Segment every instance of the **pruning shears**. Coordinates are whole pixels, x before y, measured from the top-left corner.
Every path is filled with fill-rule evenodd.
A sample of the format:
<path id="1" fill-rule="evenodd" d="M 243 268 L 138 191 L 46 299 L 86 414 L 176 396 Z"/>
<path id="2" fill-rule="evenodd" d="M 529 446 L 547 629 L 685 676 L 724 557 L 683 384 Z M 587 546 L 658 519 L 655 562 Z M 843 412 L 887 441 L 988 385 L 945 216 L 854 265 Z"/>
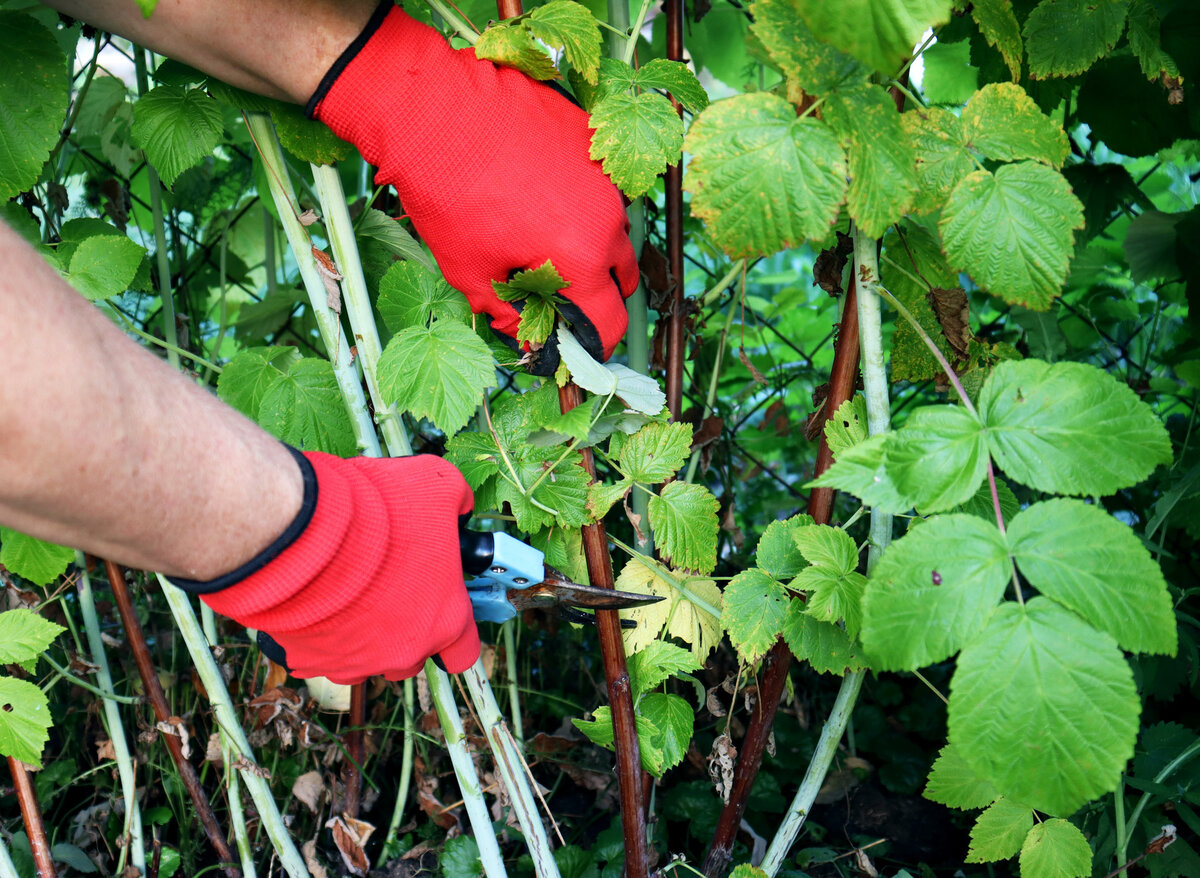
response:
<path id="1" fill-rule="evenodd" d="M 578 609 L 623 609 L 647 605 L 661 601 L 659 597 L 577 584 L 545 563 L 543 552 L 505 533 L 478 532 L 460 529 L 460 546 L 464 573 L 471 577 L 466 584 L 476 620 L 499 623 L 507 621 L 526 609 L 556 607 L 569 621 L 594 622 L 594 618 Z M 622 627 L 634 627 L 632 620 L 622 620 Z"/>

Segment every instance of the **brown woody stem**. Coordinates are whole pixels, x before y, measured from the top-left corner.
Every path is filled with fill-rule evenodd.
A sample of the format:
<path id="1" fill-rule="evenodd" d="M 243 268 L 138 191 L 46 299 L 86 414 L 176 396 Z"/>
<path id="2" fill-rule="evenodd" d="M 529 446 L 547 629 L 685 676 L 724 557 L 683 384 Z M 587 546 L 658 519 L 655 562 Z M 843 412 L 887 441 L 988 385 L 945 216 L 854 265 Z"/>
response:
<path id="1" fill-rule="evenodd" d="M 686 327 L 684 301 L 682 162 L 666 168 L 665 183 L 667 253 L 669 273 L 673 283 L 671 312 L 668 317 L 666 387 L 667 406 L 673 420 L 679 421 L 681 416 L 683 384 L 683 365 L 686 343 Z M 683 43 L 684 0 L 664 0 L 667 25 L 667 56 L 669 60 L 683 61 Z M 683 107 L 672 96 L 672 102 L 678 114 L 682 117 Z"/>
<path id="2" fill-rule="evenodd" d="M 363 729 L 366 719 L 365 683 L 351 685 L 350 696 L 349 722 L 352 729 L 343 736 L 348 758 L 344 767 L 345 787 L 345 814 L 357 818 L 360 810 L 362 779 L 361 768 L 364 758 L 364 736 Z"/>
<path id="3" fill-rule="evenodd" d="M 55 878 L 56 874 L 49 841 L 46 835 L 40 807 L 28 769 L 22 761 L 10 756 L 8 760 L 8 764 L 37 872 L 38 878 Z"/>

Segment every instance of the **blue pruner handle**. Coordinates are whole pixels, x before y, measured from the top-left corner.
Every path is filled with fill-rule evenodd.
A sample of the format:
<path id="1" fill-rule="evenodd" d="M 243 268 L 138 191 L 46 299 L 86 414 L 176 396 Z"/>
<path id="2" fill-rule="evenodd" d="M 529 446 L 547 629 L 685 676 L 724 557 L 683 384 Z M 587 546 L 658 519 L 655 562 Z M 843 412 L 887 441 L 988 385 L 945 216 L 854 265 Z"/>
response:
<path id="1" fill-rule="evenodd" d="M 544 577 L 544 553 L 504 533 L 481 533 L 460 529 L 460 543 L 464 573 L 473 576 L 466 584 L 472 602 L 475 621 L 503 623 L 516 616 L 517 612 L 507 598 L 509 589 L 520 589 L 541 583 Z"/>

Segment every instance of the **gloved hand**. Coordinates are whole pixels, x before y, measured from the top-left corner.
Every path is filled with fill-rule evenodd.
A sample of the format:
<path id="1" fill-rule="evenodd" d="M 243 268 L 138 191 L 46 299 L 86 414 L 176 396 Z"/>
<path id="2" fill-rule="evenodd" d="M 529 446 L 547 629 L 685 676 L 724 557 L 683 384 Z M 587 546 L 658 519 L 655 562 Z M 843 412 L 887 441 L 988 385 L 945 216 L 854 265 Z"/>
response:
<path id="1" fill-rule="evenodd" d="M 436 654 L 450 673 L 464 672 L 479 657 L 480 643 L 462 573 L 458 534 L 459 517 L 472 510 L 472 493 L 459 471 L 441 458 L 426 455 L 395 459 L 341 459 L 328 454 L 292 451 L 304 475 L 305 493 L 302 509 L 285 533 L 255 559 L 221 578 L 207 582 L 173 579 L 181 588 L 198 594 L 213 610 L 270 636 L 284 649 L 290 669 L 299 677 L 324 676 L 337 683 L 355 683 L 377 673 L 394 680 L 417 675 L 427 658 Z"/>
<path id="2" fill-rule="evenodd" d="M 608 359 L 628 325 L 623 301 L 638 284 L 638 267 L 629 238 L 623 197 L 589 154 L 588 114 L 553 89 L 517 71 L 475 58 L 473 50 L 454 50 L 439 33 L 411 18 L 388 0 L 376 12 L 368 26 L 328 72 L 308 105 L 308 114 L 325 122 L 336 134 L 356 145 L 368 162 L 378 166 L 377 182 L 395 185 L 406 213 L 430 248 L 449 283 L 466 295 L 474 312 L 490 314 L 494 331 L 515 338 L 520 312 L 496 297 L 490 281 L 506 281 L 513 271 L 537 268 L 549 258 L 569 285 L 562 294 L 571 303 L 560 309 L 579 339 L 594 357 Z"/>

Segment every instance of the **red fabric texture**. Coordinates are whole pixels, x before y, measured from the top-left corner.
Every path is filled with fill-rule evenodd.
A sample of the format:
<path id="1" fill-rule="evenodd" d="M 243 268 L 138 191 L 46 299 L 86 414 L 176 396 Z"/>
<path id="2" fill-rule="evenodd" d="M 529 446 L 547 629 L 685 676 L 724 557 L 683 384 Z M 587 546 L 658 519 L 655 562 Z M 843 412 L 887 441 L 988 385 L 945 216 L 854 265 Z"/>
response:
<path id="1" fill-rule="evenodd" d="M 430 656 L 439 654 L 449 673 L 460 673 L 479 657 L 480 643 L 462 573 L 457 519 L 472 510 L 473 494 L 456 467 L 440 458 L 426 455 L 395 459 L 342 459 L 323 453 L 305 452 L 317 475 L 317 500 L 313 516 L 303 533 L 264 568 L 229 588 L 201 597 L 215 611 L 272 636 L 286 652 L 289 667 L 298 677 L 325 676 L 337 683 L 354 683 L 379 673 L 394 681 L 416 675 Z"/>
<path id="2" fill-rule="evenodd" d="M 355 144 L 368 161 L 378 166 L 377 182 L 394 185 L 413 224 L 429 246 L 449 283 L 466 295 L 474 311 L 492 315 L 494 329 L 515 338 L 520 315 L 511 304 L 498 301 L 489 282 L 506 280 L 512 271 L 536 268 L 550 258 L 569 285 L 562 294 L 580 308 L 599 334 L 605 358 L 609 357 L 628 326 L 622 298 L 631 295 L 638 283 L 638 268 L 629 238 L 623 197 L 589 154 L 591 133 L 587 114 L 562 95 L 518 71 L 475 58 L 473 50 L 454 50 L 441 35 L 396 8 L 390 11 L 379 28 L 338 77 L 316 108 L 316 115 L 341 137 Z"/>

